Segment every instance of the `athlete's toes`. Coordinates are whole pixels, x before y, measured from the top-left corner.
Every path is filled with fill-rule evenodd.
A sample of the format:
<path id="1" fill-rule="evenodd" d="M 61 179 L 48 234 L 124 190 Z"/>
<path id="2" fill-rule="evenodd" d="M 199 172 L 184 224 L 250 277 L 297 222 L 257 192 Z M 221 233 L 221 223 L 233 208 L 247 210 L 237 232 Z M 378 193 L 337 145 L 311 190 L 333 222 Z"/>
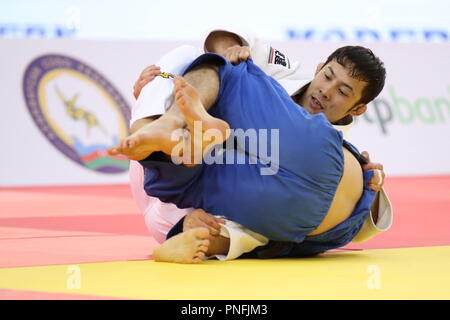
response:
<path id="1" fill-rule="evenodd" d="M 199 251 L 195 254 L 194 259 L 196 258 L 203 259 L 204 259 L 205 255 L 205 253 L 200 251 Z"/>
<path id="2" fill-rule="evenodd" d="M 127 139 L 126 144 L 126 148 L 130 149 L 134 147 L 134 140 L 132 139 Z"/>
<path id="3" fill-rule="evenodd" d="M 176 86 L 183 87 L 187 86 L 186 85 L 186 80 L 182 77 L 178 76 L 174 78 L 174 82 Z"/>
<path id="4" fill-rule="evenodd" d="M 199 263 L 200 263 L 204 260 L 197 257 L 196 257 L 192 259 L 192 263 L 196 264 Z"/>
<path id="5" fill-rule="evenodd" d="M 207 239 L 209 236 L 209 230 L 207 228 L 203 227 L 200 227 L 196 229 L 195 234 L 197 238 L 197 239 L 202 240 L 207 240 Z M 206 244 L 209 245 L 209 244 L 210 243 Z"/>
<path id="6" fill-rule="evenodd" d="M 184 102 L 185 96 L 184 92 L 181 90 L 177 91 L 176 91 L 174 95 L 176 101 L 179 102 Z"/>
<path id="7" fill-rule="evenodd" d="M 208 239 L 203 239 L 205 240 L 201 240 L 197 242 L 197 245 L 200 247 L 206 247 L 208 248 L 210 244 L 210 240 Z M 208 235 L 209 237 L 209 234 Z"/>
<path id="8" fill-rule="evenodd" d="M 107 153 L 111 155 L 117 155 L 118 153 L 117 147 L 110 147 L 108 148 L 107 149 Z"/>

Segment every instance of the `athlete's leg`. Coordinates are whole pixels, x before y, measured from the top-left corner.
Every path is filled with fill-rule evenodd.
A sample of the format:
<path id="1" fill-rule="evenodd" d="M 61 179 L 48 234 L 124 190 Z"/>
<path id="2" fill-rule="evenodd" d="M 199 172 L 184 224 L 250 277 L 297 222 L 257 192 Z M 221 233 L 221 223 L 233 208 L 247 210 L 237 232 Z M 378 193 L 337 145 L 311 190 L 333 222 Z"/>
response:
<path id="1" fill-rule="evenodd" d="M 172 134 L 175 130 L 186 128 L 190 133 L 191 138 L 188 142 L 192 151 L 192 158 L 197 158 L 193 152 L 199 149 L 195 147 L 196 142 L 204 147 L 199 150 L 200 152 L 207 147 L 207 143 L 203 144 L 203 133 L 208 130 L 212 129 L 217 130 L 221 133 L 222 139 L 213 140 L 215 144 L 223 142 L 227 137 L 228 124 L 224 121 L 208 114 L 207 110 L 213 105 L 217 98 L 219 89 L 219 80 L 217 67 L 203 64 L 192 69 L 186 74 L 184 78 L 176 78 L 174 81 L 175 86 L 174 90 L 175 102 L 166 113 L 156 120 L 144 125 L 132 134 L 116 147 L 110 149 L 110 153 L 115 154 L 126 154 L 130 159 L 137 160 L 141 160 L 147 158 L 152 152 L 161 151 L 168 155 L 172 155 L 172 151 L 179 144 L 178 140 L 174 140 Z M 200 130 L 195 130 L 195 121 L 199 126 Z"/>
<path id="2" fill-rule="evenodd" d="M 173 103 L 173 83 L 171 75 L 181 75 L 185 69 L 201 52 L 195 47 L 186 45 L 178 47 L 164 55 L 155 64 L 160 68 L 161 74 L 155 77 L 151 82 L 146 84 L 141 90 L 136 102 L 133 106 L 131 112 L 130 133 L 133 133 L 145 125 L 160 117 Z M 157 198 L 148 196 L 144 189 L 144 168 L 136 161 L 132 160 L 130 163 L 129 176 L 131 189 L 133 197 L 141 212 L 144 216 L 145 223 L 151 235 L 160 243 L 164 242 L 169 231 L 182 217 L 193 210 L 193 208 L 180 209 L 171 203 L 163 203 Z"/>
<path id="3" fill-rule="evenodd" d="M 198 209 L 187 214 L 184 218 L 182 231 L 186 231 L 200 227 L 203 227 L 208 229 L 210 233 L 210 246 L 206 256 L 210 257 L 214 256 L 220 260 L 230 260 L 238 258 L 243 254 L 252 251 L 257 247 L 266 245 L 268 243 L 268 239 L 263 236 L 252 231 L 232 221 L 227 220 L 222 217 L 216 217 L 211 214 L 207 213 L 204 210 Z"/>
<path id="4" fill-rule="evenodd" d="M 257 247 L 262 246 L 268 243 L 268 239 L 228 220 L 226 226 L 222 226 L 222 230 L 220 235 L 212 236 L 208 228 L 194 226 L 190 226 L 181 233 L 168 239 L 160 246 L 154 250 L 153 255 L 155 261 L 160 262 L 189 263 L 198 263 L 207 257 L 215 257 L 221 260 L 232 260 L 237 258 L 243 254 L 251 251 Z"/>
<path id="5" fill-rule="evenodd" d="M 220 255 L 226 255 L 229 249 L 230 239 L 222 236 L 214 237 L 211 241 L 209 238 L 209 232 L 207 228 L 199 227 L 183 232 L 167 240 L 153 251 L 153 257 L 156 262 L 169 262 L 186 264 L 199 263 L 209 256 Z"/>

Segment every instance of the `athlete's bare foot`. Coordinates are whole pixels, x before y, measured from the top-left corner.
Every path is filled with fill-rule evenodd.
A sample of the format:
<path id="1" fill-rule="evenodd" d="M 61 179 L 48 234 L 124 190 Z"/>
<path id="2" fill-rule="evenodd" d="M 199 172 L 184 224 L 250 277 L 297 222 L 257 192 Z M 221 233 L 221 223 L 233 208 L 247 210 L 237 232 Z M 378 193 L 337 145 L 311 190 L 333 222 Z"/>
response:
<path id="1" fill-rule="evenodd" d="M 156 262 L 169 262 L 186 264 L 190 264 L 202 262 L 210 244 L 208 239 L 209 235 L 208 229 L 200 227 L 200 228 L 191 229 L 185 232 L 179 234 L 169 239 L 163 243 L 153 251 L 153 257 Z"/>
<path id="2" fill-rule="evenodd" d="M 108 152 L 113 155 L 123 154 L 134 160 L 140 160 L 144 159 L 154 152 L 161 151 L 168 155 L 172 156 L 183 157 L 182 163 L 186 165 L 191 165 L 200 164 L 204 154 L 214 146 L 218 144 L 222 144 L 228 137 L 230 133 L 228 124 L 224 121 L 208 114 L 201 101 L 198 91 L 181 77 L 174 78 L 174 93 L 175 99 L 178 109 L 171 109 L 158 119 L 140 128 L 116 146 L 108 149 Z M 179 140 L 172 140 L 172 134 L 176 130 L 182 130 L 186 127 L 181 150 L 174 148 L 179 146 Z M 174 149 L 178 154 L 173 154 Z"/>
<path id="3" fill-rule="evenodd" d="M 175 100 L 180 111 L 184 115 L 190 135 L 191 143 L 190 151 L 192 162 L 190 163 L 196 164 L 200 163 L 205 153 L 216 145 L 221 144 L 227 139 L 230 133 L 230 128 L 227 122 L 212 116 L 207 112 L 201 101 L 198 91 L 192 86 L 182 77 L 174 77 L 174 94 Z"/>
<path id="4" fill-rule="evenodd" d="M 225 224 L 227 222 L 225 220 L 217 218 L 211 214 L 207 213 L 202 209 L 197 209 L 186 215 L 184 220 L 183 227 L 183 231 L 191 230 L 195 228 L 202 227 L 208 228 L 210 234 L 209 238 L 210 242 L 207 252 L 206 251 L 207 256 L 218 255 L 216 254 L 225 255 L 229 252 L 230 246 L 230 238 L 220 235 L 221 224 Z"/>
<path id="5" fill-rule="evenodd" d="M 167 114 L 141 127 L 125 139 L 118 145 L 107 150 L 112 155 L 123 154 L 133 160 L 141 160 L 147 158 L 152 152 L 161 151 L 171 156 L 172 149 L 178 144 L 178 141 L 172 140 L 171 137 L 173 131 L 185 127 L 185 120 Z"/>

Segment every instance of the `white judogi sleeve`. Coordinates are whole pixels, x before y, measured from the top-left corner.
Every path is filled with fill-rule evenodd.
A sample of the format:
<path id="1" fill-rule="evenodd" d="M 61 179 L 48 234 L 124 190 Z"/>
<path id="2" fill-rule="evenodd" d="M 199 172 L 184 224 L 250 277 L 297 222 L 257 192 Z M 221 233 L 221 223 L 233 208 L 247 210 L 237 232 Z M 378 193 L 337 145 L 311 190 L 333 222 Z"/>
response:
<path id="1" fill-rule="evenodd" d="M 291 59 L 284 53 L 268 44 L 261 41 L 253 34 L 245 30 L 238 30 L 230 28 L 224 29 L 215 29 L 208 33 L 208 34 L 205 38 L 204 51 L 208 52 L 206 45 L 209 36 L 216 32 L 227 32 L 233 34 L 239 38 L 244 46 L 249 46 L 251 53 L 251 57 L 254 63 L 264 71 L 268 75 L 272 77 L 280 83 L 285 88 L 289 95 L 293 95 L 302 87 L 306 84 L 311 81 L 311 76 L 304 73 L 299 62 Z"/>
<path id="2" fill-rule="evenodd" d="M 152 116 L 164 114 L 173 102 L 173 84 L 172 77 L 180 75 L 183 70 L 196 58 L 201 54 L 201 51 L 197 48 L 193 46 L 183 45 L 172 50 L 159 59 L 155 64 L 160 67 L 162 73 L 151 82 L 143 87 L 139 96 L 131 111 L 130 127 L 135 121 Z"/>
<path id="3" fill-rule="evenodd" d="M 364 242 L 383 232 L 388 230 L 391 226 L 393 221 L 393 216 L 392 205 L 384 189 L 382 188 L 379 195 L 378 212 L 378 218 L 376 224 L 373 219 L 372 212 L 369 216 L 365 221 L 359 233 L 353 238 L 352 242 L 359 243 Z"/>

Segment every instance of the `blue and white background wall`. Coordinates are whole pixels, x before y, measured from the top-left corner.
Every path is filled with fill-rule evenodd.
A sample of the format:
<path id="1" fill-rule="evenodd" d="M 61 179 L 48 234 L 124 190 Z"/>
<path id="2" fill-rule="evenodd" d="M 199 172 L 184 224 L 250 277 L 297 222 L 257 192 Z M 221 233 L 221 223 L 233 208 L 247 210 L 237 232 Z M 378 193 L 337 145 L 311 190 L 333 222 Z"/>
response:
<path id="1" fill-rule="evenodd" d="M 316 65 L 335 49 L 346 44 L 359 44 L 369 47 L 386 62 L 388 77 L 384 91 L 369 107 L 369 111 L 358 120 L 350 135 L 350 140 L 362 150 L 368 150 L 374 160 L 384 164 L 386 173 L 390 175 L 435 175 L 450 174 L 450 21 L 450 0 L 406 1 L 290 1 L 236 1 L 173 0 L 133 1 L 49 1 L 1 0 L 0 5 L 0 128 L 1 165 L 0 170 L 0 186 L 127 183 L 127 159 L 107 156 L 102 150 L 126 135 L 130 108 L 133 103 L 132 86 L 143 68 L 157 61 L 161 55 L 180 44 L 200 45 L 206 32 L 214 28 L 227 26 L 250 30 L 303 65 L 305 72 L 313 75 Z"/>

